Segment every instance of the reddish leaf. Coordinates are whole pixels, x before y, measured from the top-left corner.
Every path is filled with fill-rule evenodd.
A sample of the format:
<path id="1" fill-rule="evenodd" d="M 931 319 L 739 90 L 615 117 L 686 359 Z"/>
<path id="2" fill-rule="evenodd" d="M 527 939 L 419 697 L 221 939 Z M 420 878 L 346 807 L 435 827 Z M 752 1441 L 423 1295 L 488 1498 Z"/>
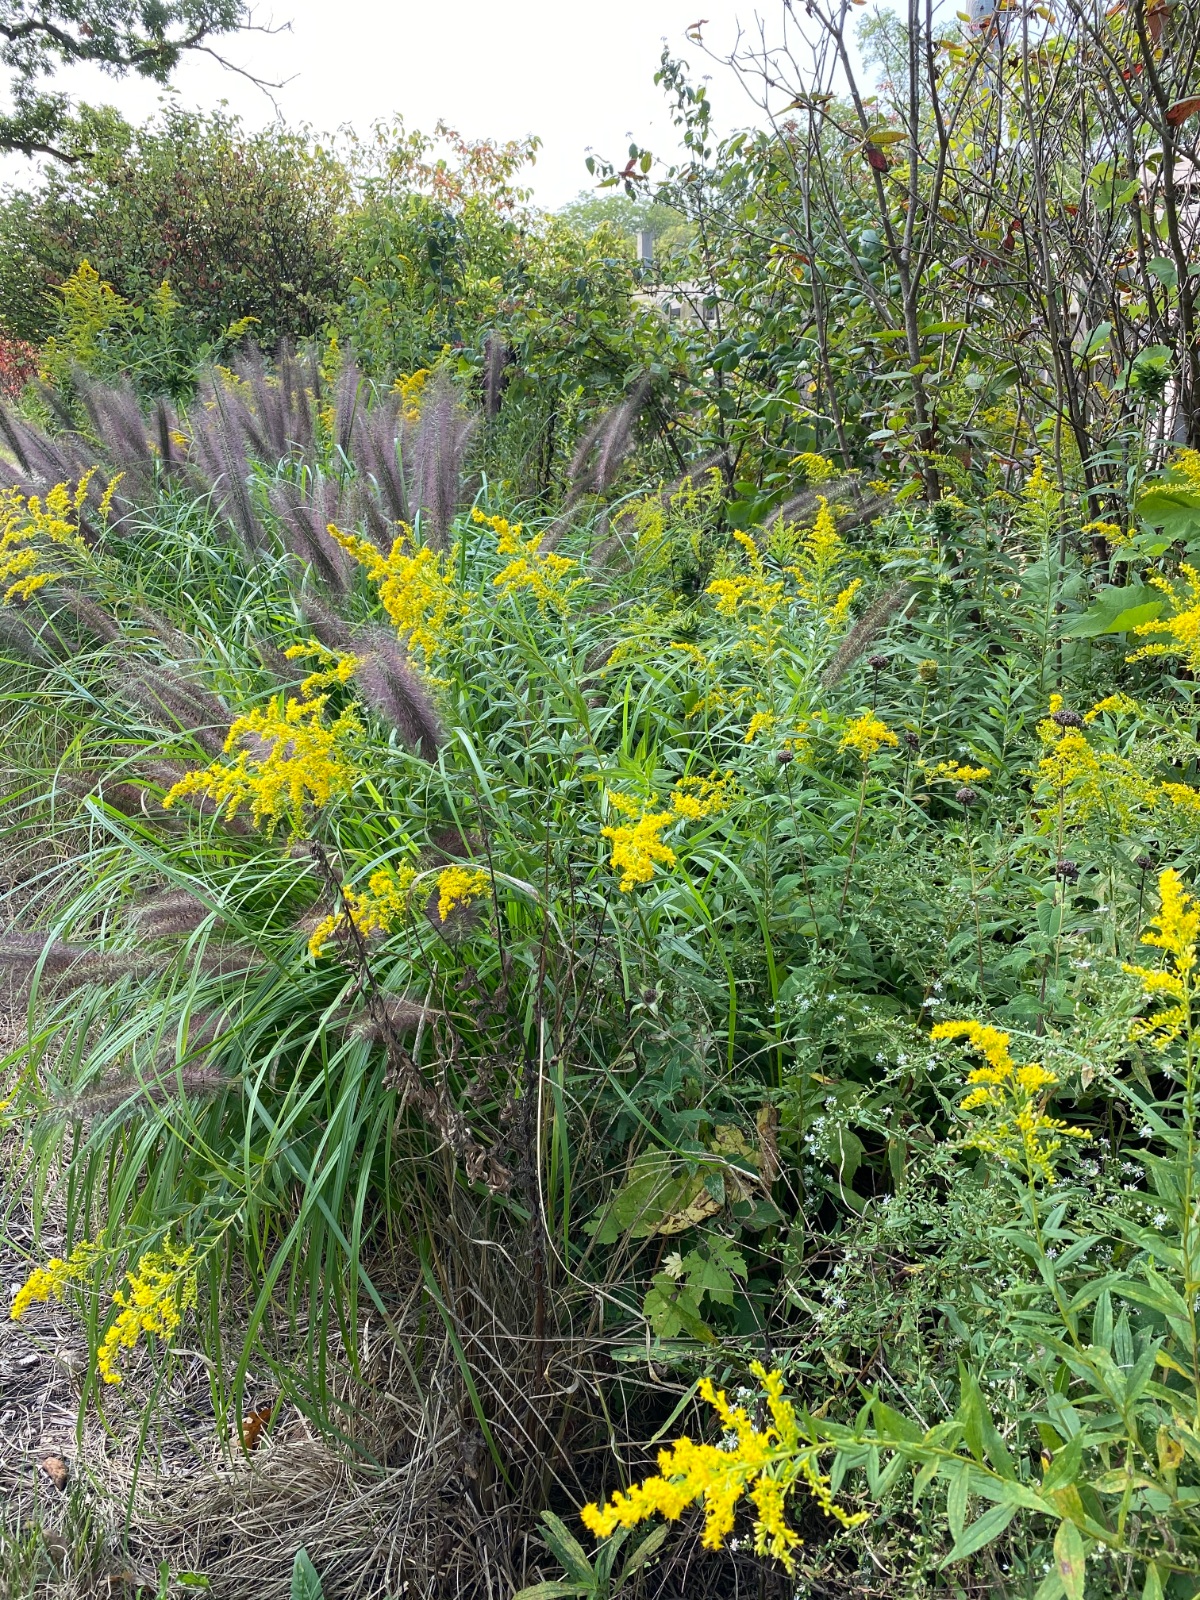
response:
<path id="1" fill-rule="evenodd" d="M 1200 111 L 1200 96 L 1193 96 L 1176 102 L 1166 112 L 1166 119 L 1169 124 L 1175 127 L 1179 126 L 1188 118 Z"/>
<path id="2" fill-rule="evenodd" d="M 884 172 L 888 170 L 889 164 L 887 158 L 881 149 L 873 143 L 869 143 L 864 146 L 864 152 L 870 166 L 877 172 Z"/>

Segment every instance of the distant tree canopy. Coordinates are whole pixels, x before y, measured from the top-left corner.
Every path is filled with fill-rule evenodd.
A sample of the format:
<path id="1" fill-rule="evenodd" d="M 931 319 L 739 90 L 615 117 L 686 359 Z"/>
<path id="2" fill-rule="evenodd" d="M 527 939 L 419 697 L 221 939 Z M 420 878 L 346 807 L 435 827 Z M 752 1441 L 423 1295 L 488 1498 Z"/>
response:
<path id="1" fill-rule="evenodd" d="M 26 0 L 0 0 L 0 64 L 9 72 L 11 107 L 0 115 L 0 149 L 45 154 L 70 161 L 78 158 L 80 129 L 67 96 L 42 86 L 60 67 L 90 62 L 116 78 L 131 72 L 165 84 L 185 52 L 198 49 L 213 54 L 211 40 L 249 25 L 249 15 L 242 0 L 39 0 L 35 6 Z"/>
<path id="2" fill-rule="evenodd" d="M 51 170 L 36 191 L 12 194 L 0 214 L 0 320 L 14 335 L 38 341 L 53 329 L 58 309 L 53 291 L 85 260 L 124 297 L 139 302 L 168 280 L 196 341 L 217 339 L 232 321 L 253 317 L 255 335 L 266 344 L 318 333 L 341 288 L 336 220 L 347 196 L 344 168 L 301 135 L 276 127 L 250 134 L 235 117 L 170 110 L 156 123 L 136 130 L 112 112 L 84 111 L 84 125 L 92 150 L 73 167 Z"/>

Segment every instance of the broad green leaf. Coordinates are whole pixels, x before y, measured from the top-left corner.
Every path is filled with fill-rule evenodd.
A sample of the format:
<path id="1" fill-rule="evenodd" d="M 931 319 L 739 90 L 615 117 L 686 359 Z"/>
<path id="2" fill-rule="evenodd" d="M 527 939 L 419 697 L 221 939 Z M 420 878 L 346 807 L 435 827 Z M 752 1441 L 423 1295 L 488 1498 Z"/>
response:
<path id="1" fill-rule="evenodd" d="M 546 1544 L 565 1570 L 571 1580 L 587 1585 L 592 1582 L 593 1574 L 592 1564 L 582 1546 L 561 1520 L 552 1512 L 545 1510 L 540 1514 L 543 1527 L 542 1536 Z"/>
<path id="2" fill-rule="evenodd" d="M 1088 638 L 1124 632 L 1157 618 L 1166 607 L 1166 598 L 1161 591 L 1140 582 L 1121 587 L 1107 586 L 1103 587 L 1087 611 L 1069 621 L 1060 631 L 1064 638 Z"/>

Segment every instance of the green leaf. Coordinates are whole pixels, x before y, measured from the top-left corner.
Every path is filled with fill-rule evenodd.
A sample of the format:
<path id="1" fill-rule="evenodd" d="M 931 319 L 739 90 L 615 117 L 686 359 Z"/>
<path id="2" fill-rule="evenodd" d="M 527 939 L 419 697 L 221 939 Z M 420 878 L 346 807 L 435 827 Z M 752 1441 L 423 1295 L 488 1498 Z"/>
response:
<path id="1" fill-rule="evenodd" d="M 1156 618 L 1166 608 L 1166 598 L 1161 591 L 1141 582 L 1125 586 L 1105 586 L 1085 612 L 1074 618 L 1061 629 L 1062 636 L 1068 638 L 1088 638 L 1128 631 Z"/>
<path id="2" fill-rule="evenodd" d="M 1051 1461 L 1044 1478 L 1042 1488 L 1048 1492 L 1063 1488 L 1075 1482 L 1078 1477 L 1087 1435 L 1080 1429 L 1065 1445 L 1054 1451 Z"/>
<path id="3" fill-rule="evenodd" d="M 874 1421 L 881 1436 L 885 1439 L 906 1443 L 919 1443 L 923 1437 L 922 1431 L 916 1423 L 900 1414 L 878 1399 L 873 1406 Z"/>
<path id="4" fill-rule="evenodd" d="M 1147 1566 L 1142 1595 L 1142 1600 L 1164 1600 L 1164 1590 L 1161 1576 L 1157 1564 L 1151 1561 Z"/>
<path id="5" fill-rule="evenodd" d="M 1054 1547 L 1055 1566 L 1068 1600 L 1084 1600 L 1086 1551 L 1081 1533 L 1074 1522 L 1063 1520 L 1055 1534 Z"/>
<path id="6" fill-rule="evenodd" d="M 582 1546 L 561 1520 L 552 1512 L 546 1510 L 541 1513 L 544 1542 L 563 1567 L 571 1580 L 589 1587 L 593 1581 L 593 1571 L 592 1564 Z"/>
<path id="7" fill-rule="evenodd" d="M 957 1541 L 961 1538 L 965 1522 L 970 1473 L 966 1462 L 960 1462 L 950 1469 L 953 1473 L 947 1495 L 947 1516 L 952 1537 Z"/>
<path id="8" fill-rule="evenodd" d="M 513 1600 L 567 1600 L 571 1597 L 586 1596 L 590 1594 L 590 1588 L 558 1580 L 541 1582 L 524 1588 L 513 1595 Z"/>
<path id="9" fill-rule="evenodd" d="M 627 1555 L 618 1580 L 618 1588 L 635 1575 L 641 1568 L 659 1549 L 665 1541 L 670 1531 L 670 1525 L 664 1521 L 653 1529 L 634 1545 Z"/>
<path id="10" fill-rule="evenodd" d="M 995 1505 L 964 1530 L 949 1554 L 940 1565 L 944 1568 L 965 1558 L 991 1543 L 1005 1531 L 1017 1513 L 1017 1506 Z"/>
<path id="11" fill-rule="evenodd" d="M 1146 490 L 1135 503 L 1134 512 L 1137 517 L 1162 531 L 1170 540 L 1190 540 L 1200 535 L 1200 492 L 1181 484 L 1162 483 Z"/>
<path id="12" fill-rule="evenodd" d="M 324 1600 L 322 1586 L 317 1573 L 305 1549 L 301 1548 L 296 1553 L 293 1565 L 290 1590 L 290 1600 Z"/>

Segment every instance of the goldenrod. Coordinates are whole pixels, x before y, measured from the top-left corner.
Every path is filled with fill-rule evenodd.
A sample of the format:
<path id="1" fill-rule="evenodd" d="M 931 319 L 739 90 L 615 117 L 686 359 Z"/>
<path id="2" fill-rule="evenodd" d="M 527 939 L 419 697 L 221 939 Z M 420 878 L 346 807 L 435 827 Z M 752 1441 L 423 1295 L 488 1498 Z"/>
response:
<path id="1" fill-rule="evenodd" d="M 818 1445 L 802 1442 L 794 1406 L 785 1398 L 783 1375 L 754 1362 L 750 1369 L 762 1386 L 772 1422 L 764 1431 L 756 1430 L 744 1408 L 730 1406 L 723 1391 L 717 1391 L 709 1378 L 701 1380 L 698 1393 L 715 1409 L 730 1437 L 722 1447 L 695 1443 L 685 1435 L 658 1455 L 660 1473 L 613 1495 L 607 1505 L 586 1504 L 580 1515 L 586 1527 L 598 1538 L 608 1537 L 619 1527 L 630 1527 L 658 1513 L 675 1521 L 689 1505 L 702 1500 L 707 1515 L 701 1541 L 705 1549 L 718 1550 L 733 1529 L 738 1501 L 747 1494 L 754 1506 L 755 1552 L 777 1558 L 789 1573 L 795 1566 L 794 1550 L 804 1541 L 786 1522 L 786 1499 L 802 1485 L 826 1514 L 848 1528 L 863 1522 L 866 1513 L 847 1513 L 834 1501 L 829 1481 L 816 1467 Z"/>

